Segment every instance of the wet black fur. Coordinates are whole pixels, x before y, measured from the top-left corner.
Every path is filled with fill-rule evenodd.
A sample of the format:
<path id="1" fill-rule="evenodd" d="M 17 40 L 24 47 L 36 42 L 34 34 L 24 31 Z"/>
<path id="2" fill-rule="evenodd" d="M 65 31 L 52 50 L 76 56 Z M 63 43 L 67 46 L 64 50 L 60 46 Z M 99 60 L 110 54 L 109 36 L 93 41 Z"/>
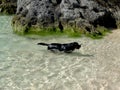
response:
<path id="1" fill-rule="evenodd" d="M 38 45 L 43 45 L 49 47 L 47 49 L 52 51 L 56 51 L 56 50 L 65 52 L 66 53 L 70 53 L 76 49 L 78 49 L 82 46 L 76 42 L 71 42 L 73 43 L 64 43 L 66 44 L 54 43 L 49 44 L 43 43 L 38 43 Z"/>

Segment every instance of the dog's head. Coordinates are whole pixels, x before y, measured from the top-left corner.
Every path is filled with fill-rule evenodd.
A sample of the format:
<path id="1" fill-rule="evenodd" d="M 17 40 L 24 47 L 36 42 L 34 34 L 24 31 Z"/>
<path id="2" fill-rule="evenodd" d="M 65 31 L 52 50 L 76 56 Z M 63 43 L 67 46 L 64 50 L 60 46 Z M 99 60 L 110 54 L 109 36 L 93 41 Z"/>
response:
<path id="1" fill-rule="evenodd" d="M 73 42 L 73 46 L 77 49 L 80 49 L 81 45 L 78 44 L 78 42 Z"/>

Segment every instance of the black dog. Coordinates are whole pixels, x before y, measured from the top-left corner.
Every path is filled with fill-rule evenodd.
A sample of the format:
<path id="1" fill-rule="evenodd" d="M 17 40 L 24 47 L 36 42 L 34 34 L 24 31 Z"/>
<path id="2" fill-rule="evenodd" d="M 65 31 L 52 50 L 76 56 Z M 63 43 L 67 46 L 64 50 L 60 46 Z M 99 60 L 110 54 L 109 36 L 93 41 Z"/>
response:
<path id="1" fill-rule="evenodd" d="M 52 51 L 56 51 L 56 50 L 60 51 L 64 51 L 66 53 L 70 53 L 76 49 L 78 49 L 82 46 L 80 45 L 76 42 L 73 42 L 71 43 L 62 44 L 58 43 L 53 43 L 49 44 L 43 43 L 38 43 L 38 45 L 43 45 L 49 47 L 47 49 Z"/>

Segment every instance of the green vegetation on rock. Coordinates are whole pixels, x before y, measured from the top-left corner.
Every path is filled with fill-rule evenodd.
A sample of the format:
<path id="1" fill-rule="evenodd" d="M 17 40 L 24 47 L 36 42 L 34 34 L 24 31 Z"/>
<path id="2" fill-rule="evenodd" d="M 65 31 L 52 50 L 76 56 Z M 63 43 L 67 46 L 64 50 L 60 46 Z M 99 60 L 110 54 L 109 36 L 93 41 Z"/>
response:
<path id="1" fill-rule="evenodd" d="M 63 31 L 62 33 L 58 27 L 45 27 L 47 28 L 43 27 L 45 28 L 42 27 L 42 28 L 38 26 L 27 27 L 29 26 L 26 24 L 23 26 L 20 24 L 18 20 L 21 18 L 17 17 L 14 17 L 13 21 L 12 22 L 13 29 L 14 33 L 18 34 L 19 35 L 30 35 L 28 36 L 32 35 L 45 36 L 65 36 L 72 37 L 76 38 L 74 37 L 80 37 L 85 36 L 95 39 L 99 39 L 104 37 L 102 36 L 104 36 L 109 32 L 111 31 L 103 27 L 99 26 L 96 28 L 96 32 L 90 32 L 86 31 L 83 27 L 82 29 L 72 26 L 74 27 L 69 26 L 65 26 Z"/>
<path id="2" fill-rule="evenodd" d="M 111 31 L 104 27 L 100 26 L 99 25 L 96 29 L 97 32 L 89 33 L 88 33 L 85 35 L 94 39 L 100 39 L 107 35 L 109 33 L 111 33 Z"/>

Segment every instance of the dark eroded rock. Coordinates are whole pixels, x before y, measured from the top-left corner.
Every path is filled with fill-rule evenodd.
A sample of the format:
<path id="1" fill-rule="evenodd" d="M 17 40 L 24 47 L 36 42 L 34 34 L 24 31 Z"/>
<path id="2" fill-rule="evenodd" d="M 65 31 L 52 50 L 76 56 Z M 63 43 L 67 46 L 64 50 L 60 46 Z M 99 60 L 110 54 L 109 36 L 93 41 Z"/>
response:
<path id="1" fill-rule="evenodd" d="M 17 0 L 0 0 L 0 13 L 9 14 L 15 14 L 16 13 L 17 5 Z"/>
<path id="2" fill-rule="evenodd" d="M 15 20 L 12 21 L 16 22 L 18 22 L 13 24 L 17 24 L 19 22 L 20 25 L 23 25 L 21 21 L 23 20 L 22 18 L 26 19 L 25 20 L 25 25 L 27 25 L 30 27 L 35 26 L 33 25 L 37 25 L 40 27 L 46 27 L 51 26 L 58 27 L 59 25 L 59 23 L 60 21 L 63 26 L 63 27 L 68 26 L 68 25 L 77 27 L 86 29 L 87 31 L 91 32 L 92 29 L 95 30 L 94 27 L 95 29 L 98 25 L 103 26 L 107 28 L 117 28 L 116 20 L 119 18 L 115 16 L 119 16 L 120 18 L 119 12 L 119 8 L 115 13 L 114 9 L 110 8 L 109 5 L 103 6 L 101 2 L 94 0 L 18 0 L 17 5 L 18 5 L 17 10 L 16 16 L 14 17 L 19 17 L 20 19 L 18 20 L 13 19 Z"/>

